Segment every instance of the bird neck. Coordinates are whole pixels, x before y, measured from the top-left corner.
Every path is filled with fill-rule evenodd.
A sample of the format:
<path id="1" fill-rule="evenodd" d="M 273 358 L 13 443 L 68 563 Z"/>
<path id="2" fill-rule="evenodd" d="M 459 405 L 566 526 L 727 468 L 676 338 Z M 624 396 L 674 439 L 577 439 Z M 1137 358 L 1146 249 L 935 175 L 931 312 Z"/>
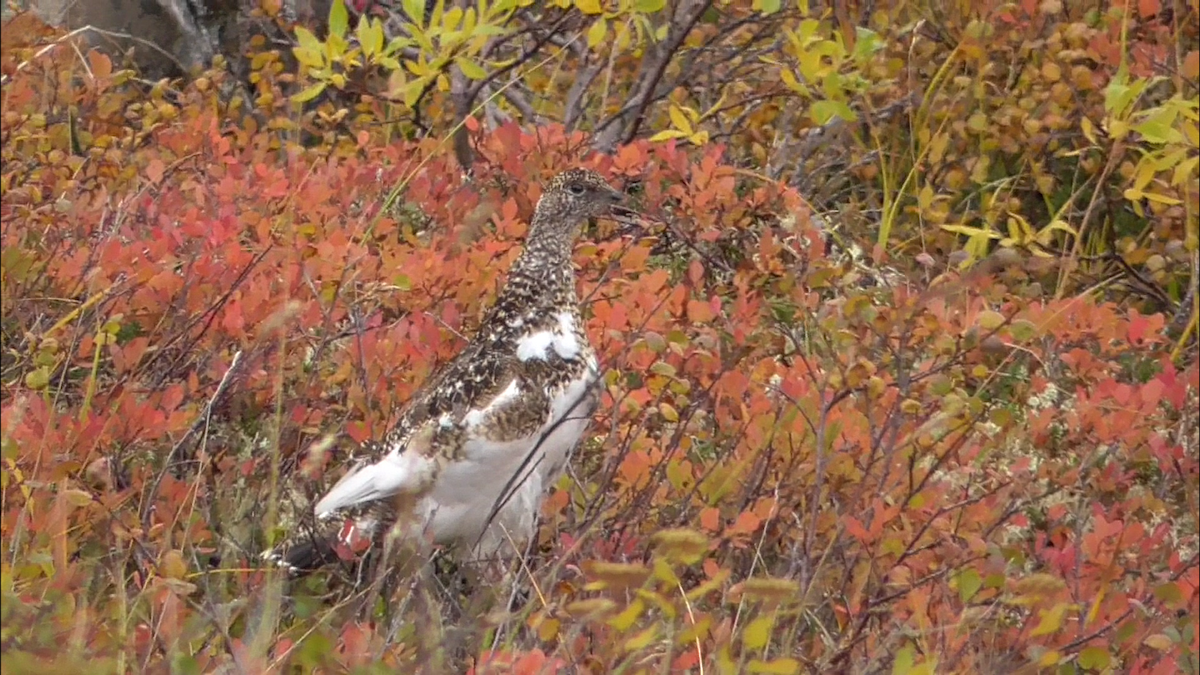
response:
<path id="1" fill-rule="evenodd" d="M 512 294 L 533 299 L 535 303 L 550 306 L 575 301 L 575 285 L 572 255 L 574 240 L 578 228 L 547 227 L 535 216 L 524 249 L 510 270 L 508 281 L 502 295 Z"/>

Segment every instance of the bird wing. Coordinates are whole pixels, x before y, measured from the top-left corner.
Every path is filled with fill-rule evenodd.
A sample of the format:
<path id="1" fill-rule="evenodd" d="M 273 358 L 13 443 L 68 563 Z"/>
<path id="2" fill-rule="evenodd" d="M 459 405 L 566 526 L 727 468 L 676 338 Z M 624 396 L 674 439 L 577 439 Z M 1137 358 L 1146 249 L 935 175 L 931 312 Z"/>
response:
<path id="1" fill-rule="evenodd" d="M 388 452 L 375 461 L 367 460 L 361 461 L 339 480 L 315 505 L 314 512 L 318 518 L 327 518 L 344 509 L 350 508 L 402 493 L 415 493 L 426 489 L 436 477 L 438 463 L 433 454 L 437 420 L 428 420 L 414 431 L 405 445 Z"/>
<path id="2" fill-rule="evenodd" d="M 479 367 L 464 367 L 464 359 L 455 359 L 424 388 L 415 395 L 396 426 L 380 446 L 382 452 L 359 462 L 332 487 L 313 507 L 317 518 L 331 518 L 341 511 L 400 494 L 420 494 L 431 488 L 443 466 L 449 462 L 474 429 L 510 404 L 518 393 L 518 375 L 504 364 L 499 364 L 482 379 L 476 371 Z M 455 386 L 460 379 L 465 382 L 485 382 L 483 386 L 471 387 Z"/>

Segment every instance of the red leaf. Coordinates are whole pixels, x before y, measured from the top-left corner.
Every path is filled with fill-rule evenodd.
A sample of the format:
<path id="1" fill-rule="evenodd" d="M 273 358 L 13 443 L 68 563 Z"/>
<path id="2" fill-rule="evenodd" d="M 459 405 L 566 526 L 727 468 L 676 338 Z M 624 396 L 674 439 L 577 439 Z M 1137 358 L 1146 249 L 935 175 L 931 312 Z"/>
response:
<path id="1" fill-rule="evenodd" d="M 346 432 L 356 443 L 361 444 L 367 440 L 370 436 L 370 431 L 366 423 L 362 421 L 354 421 L 347 424 L 345 428 Z"/>
<path id="2" fill-rule="evenodd" d="M 852 516 L 846 515 L 842 519 L 848 533 L 855 537 L 861 542 L 866 543 L 870 543 L 873 539 L 861 522 Z"/>

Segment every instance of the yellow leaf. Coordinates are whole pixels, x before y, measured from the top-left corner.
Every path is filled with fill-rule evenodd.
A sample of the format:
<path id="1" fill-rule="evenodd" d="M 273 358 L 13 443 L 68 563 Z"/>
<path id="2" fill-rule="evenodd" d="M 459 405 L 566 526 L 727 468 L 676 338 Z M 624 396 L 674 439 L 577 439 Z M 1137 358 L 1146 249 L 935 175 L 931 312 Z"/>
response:
<path id="1" fill-rule="evenodd" d="M 808 95 L 808 89 L 798 81 L 793 72 L 788 68 L 780 68 L 779 73 L 781 79 L 786 86 L 793 91 L 802 95 Z"/>
<path id="2" fill-rule="evenodd" d="M 751 660 L 747 665 L 747 672 L 754 673 L 774 675 L 791 675 L 800 672 L 800 664 L 798 660 L 790 658 L 779 658 L 771 661 Z"/>
<path id="3" fill-rule="evenodd" d="M 1005 320 L 1004 316 L 998 312 L 989 310 L 980 313 L 977 319 L 977 323 L 986 330 L 991 331 L 995 330 L 1004 324 Z"/>
<path id="4" fill-rule="evenodd" d="M 1061 629 L 1064 615 L 1070 606 L 1068 603 L 1059 603 L 1048 610 L 1039 610 L 1039 615 L 1040 619 L 1038 625 L 1029 633 L 1033 636 L 1049 635 L 1054 633 Z"/>
<path id="5" fill-rule="evenodd" d="M 1058 664 L 1061 660 L 1062 656 L 1058 651 L 1050 650 L 1043 654 L 1038 661 L 1039 666 L 1048 667 Z"/>
<path id="6" fill-rule="evenodd" d="M 701 599 L 709 593 L 713 592 L 721 588 L 728 579 L 731 574 L 728 570 L 722 569 L 718 569 L 717 573 L 712 578 L 705 581 L 696 587 L 686 593 L 686 597 L 689 601 L 694 602 Z"/>
<path id="7" fill-rule="evenodd" d="M 659 410 L 660 414 L 666 421 L 674 423 L 679 421 L 679 415 L 676 409 L 670 404 L 666 402 L 662 402 L 659 406 Z"/>
<path id="8" fill-rule="evenodd" d="M 596 584 L 597 588 L 610 589 L 628 589 L 640 587 L 651 574 L 651 570 L 641 565 L 590 560 L 581 564 L 584 570 L 593 580 L 589 586 Z"/>
<path id="9" fill-rule="evenodd" d="M 158 571 L 161 576 L 172 579 L 183 579 L 187 573 L 187 566 L 180 551 L 172 549 L 163 553 L 159 560 Z"/>
<path id="10" fill-rule="evenodd" d="M 707 552 L 709 544 L 708 538 L 700 532 L 687 529 L 670 529 L 660 531 L 654 535 L 656 554 L 670 560 L 677 560 L 686 564 L 692 564 L 699 561 Z"/>
<path id="11" fill-rule="evenodd" d="M 553 641 L 558 635 L 561 624 L 557 619 L 547 619 L 539 624 L 537 628 L 538 638 L 545 642 Z"/>
<path id="12" fill-rule="evenodd" d="M 757 650 L 766 646 L 770 640 L 774 619 L 773 615 L 769 615 L 757 618 L 750 622 L 742 632 L 742 641 L 744 648 L 752 650 Z"/>
<path id="13" fill-rule="evenodd" d="M 683 132 L 683 135 L 688 136 L 693 134 L 692 126 L 686 115 L 678 106 L 672 105 L 669 109 L 669 115 L 673 126 Z"/>
<path id="14" fill-rule="evenodd" d="M 1086 117 L 1082 117 L 1080 124 L 1081 130 L 1087 140 L 1094 145 L 1097 143 L 1095 133 L 1095 129 L 1093 123 Z"/>
<path id="15" fill-rule="evenodd" d="M 567 613 L 573 617 L 580 618 L 595 616 L 601 614 L 607 614 L 616 608 L 616 603 L 607 598 L 590 598 L 584 600 L 576 601 L 569 604 L 564 608 Z"/>
<path id="16" fill-rule="evenodd" d="M 624 649 L 629 652 L 636 652 L 647 648 L 658 634 L 659 629 L 658 624 L 651 624 L 650 626 L 631 637 L 624 643 Z"/>
<path id="17" fill-rule="evenodd" d="M 744 596 L 751 599 L 760 600 L 765 600 L 775 603 L 783 602 L 795 598 L 799 592 L 799 584 L 793 580 L 773 577 L 754 577 L 746 580 L 742 586 Z"/>
<path id="18" fill-rule="evenodd" d="M 65 501 L 72 507 L 79 507 L 88 505 L 93 501 L 92 496 L 89 492 L 78 489 L 66 489 L 61 494 Z"/>
<path id="19" fill-rule="evenodd" d="M 639 599 L 635 599 L 624 611 L 608 620 L 608 624 L 613 628 L 619 632 L 623 632 L 631 628 L 636 621 L 642 614 L 646 608 L 644 602 Z"/>
<path id="20" fill-rule="evenodd" d="M 607 22 L 602 16 L 594 22 L 589 29 L 586 37 L 589 48 L 594 48 L 604 40 L 607 34 Z"/>
<path id="21" fill-rule="evenodd" d="M 988 229 L 959 225 L 940 225 L 941 229 L 951 232 L 965 235 L 971 237 L 985 237 L 991 239 L 1002 239 L 1001 235 Z"/>
<path id="22" fill-rule="evenodd" d="M 1165 651 L 1171 648 L 1174 642 L 1169 637 L 1164 634 L 1159 633 L 1154 635 L 1149 636 L 1142 642 L 1146 645 L 1159 651 Z"/>
<path id="23" fill-rule="evenodd" d="M 928 210 L 932 204 L 934 199 L 934 192 L 932 186 L 927 184 L 922 187 L 918 194 L 918 207 L 921 212 L 924 212 Z"/>
<path id="24" fill-rule="evenodd" d="M 1179 199 L 1156 193 L 1148 192 L 1143 194 L 1144 198 L 1150 201 L 1170 205 L 1177 205 L 1183 203 Z"/>
<path id="25" fill-rule="evenodd" d="M 313 99 L 322 93 L 327 84 L 323 82 L 319 82 L 292 96 L 292 101 L 299 103 L 303 103 Z"/>
<path id="26" fill-rule="evenodd" d="M 1098 592 L 1094 600 L 1085 620 L 1084 626 L 1091 625 L 1096 619 L 1099 613 L 1100 607 L 1105 595 L 1105 591 L 1102 587 Z"/>
<path id="27" fill-rule="evenodd" d="M 685 137 L 687 134 L 681 131 L 673 129 L 669 129 L 657 133 L 649 139 L 652 142 L 660 142 L 668 139 Z"/>
<path id="28" fill-rule="evenodd" d="M 688 141 L 694 145 L 701 146 L 707 143 L 709 139 L 708 131 L 702 130 L 691 135 Z"/>
<path id="29" fill-rule="evenodd" d="M 575 5 L 582 13 L 590 15 L 600 14 L 603 10 L 600 0 L 575 0 Z"/>

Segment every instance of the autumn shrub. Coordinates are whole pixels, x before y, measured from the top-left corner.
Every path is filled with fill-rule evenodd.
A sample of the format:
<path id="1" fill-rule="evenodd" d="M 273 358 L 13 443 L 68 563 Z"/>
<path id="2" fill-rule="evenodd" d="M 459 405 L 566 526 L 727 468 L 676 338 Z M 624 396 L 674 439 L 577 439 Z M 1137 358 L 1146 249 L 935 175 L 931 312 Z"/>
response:
<path id="1" fill-rule="evenodd" d="M 1092 138 L 1098 149 L 1060 156 L 1046 146 L 1033 168 L 1033 123 L 976 130 L 974 105 L 1007 106 L 973 40 L 990 39 L 1017 55 L 1035 28 L 1072 46 L 1071 26 L 1032 18 L 1043 6 L 990 25 L 1004 40 L 952 15 L 938 20 L 964 28 L 954 59 L 921 97 L 917 125 L 877 132 L 877 174 L 861 168 L 845 202 L 879 207 L 896 237 L 930 236 L 930 262 L 888 273 L 830 250 L 831 224 L 746 144 L 695 137 L 711 119 L 678 100 L 656 127 L 691 132 L 633 141 L 595 155 L 589 135 L 557 125 L 463 123 L 473 162 L 465 176 L 450 131 L 416 139 L 377 101 L 289 100 L 310 85 L 275 51 L 256 55 L 246 97 L 219 66 L 187 82 L 144 83 L 100 53 L 6 51 L 2 128 L 2 420 L 3 646 L 6 669 L 323 671 L 626 672 L 1014 672 L 1018 670 L 1196 672 L 1200 586 L 1196 359 L 1180 358 L 1163 314 L 1069 284 L 1040 286 L 1058 270 L 1035 251 L 1070 244 L 1086 263 L 1080 221 L 1055 198 L 1028 208 L 1032 195 L 1088 161 L 1119 162 L 1100 180 L 1078 179 L 1094 202 L 1128 178 L 1148 201 L 1134 225 L 1185 238 L 1195 192 L 1187 183 L 1188 103 L 1176 105 L 1159 144 L 1143 129 L 1114 161 L 1114 120 L 1150 124 L 1144 108 L 1115 107 L 1067 139 Z M 590 334 L 605 364 L 606 399 L 570 473 L 546 501 L 537 544 L 515 575 L 517 588 L 451 587 L 439 576 L 368 604 L 332 570 L 291 585 L 255 558 L 332 478 L 352 445 L 381 433 L 396 410 L 472 333 L 517 251 L 543 177 L 570 163 L 589 163 L 630 188 L 637 204 L 663 222 L 639 242 L 590 228 L 576 251 Z M 833 64 L 866 70 L 862 81 L 819 96 L 848 107 L 885 90 L 867 76 L 899 57 L 891 37 Z M 970 265 L 948 264 L 954 235 L 994 239 L 982 212 L 1017 223 L 1007 251 L 969 247 Z M 1038 109 L 1057 92 L 1039 65 L 1036 81 L 1014 76 Z M 1170 158 L 1139 188 L 1137 163 L 1157 152 Z M 940 51 L 925 46 L 913 60 L 932 68 Z M 883 235 L 887 252 L 917 250 Z M 803 47 L 839 41 L 830 31 Z"/>

